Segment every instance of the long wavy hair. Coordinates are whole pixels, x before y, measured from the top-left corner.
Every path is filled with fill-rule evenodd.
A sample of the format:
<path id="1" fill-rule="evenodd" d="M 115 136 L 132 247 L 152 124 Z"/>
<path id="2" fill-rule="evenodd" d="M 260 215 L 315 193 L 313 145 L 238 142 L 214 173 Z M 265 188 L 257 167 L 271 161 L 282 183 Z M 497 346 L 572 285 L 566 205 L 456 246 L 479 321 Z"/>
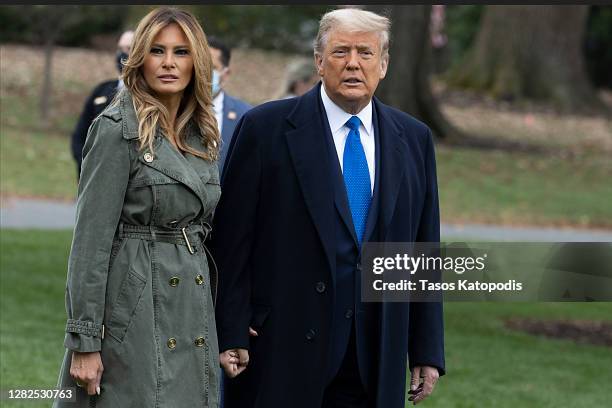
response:
<path id="1" fill-rule="evenodd" d="M 131 94 L 139 125 L 140 148 L 147 146 L 152 152 L 154 139 L 158 125 L 166 135 L 174 135 L 177 146 L 180 151 L 187 152 L 209 161 L 217 160 L 219 155 L 220 137 L 212 104 L 211 80 L 212 76 L 212 58 L 206 37 L 202 28 L 195 17 L 188 12 L 174 8 L 162 7 L 153 10 L 140 21 L 136 30 L 131 51 L 122 73 L 126 89 Z M 142 69 L 145 58 L 148 54 L 155 36 L 164 28 L 173 23 L 177 24 L 182 30 L 188 40 L 193 63 L 193 74 L 190 82 L 184 91 L 173 129 L 171 124 L 169 111 L 157 97 L 146 81 Z M 199 128 L 205 150 L 197 150 L 186 143 L 187 132 L 190 121 Z"/>

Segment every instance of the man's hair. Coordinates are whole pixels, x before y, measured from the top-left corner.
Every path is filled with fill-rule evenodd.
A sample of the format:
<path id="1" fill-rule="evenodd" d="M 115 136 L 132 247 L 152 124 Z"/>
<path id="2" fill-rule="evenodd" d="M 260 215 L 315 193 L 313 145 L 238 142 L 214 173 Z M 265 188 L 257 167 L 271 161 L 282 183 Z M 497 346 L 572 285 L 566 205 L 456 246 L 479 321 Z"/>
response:
<path id="1" fill-rule="evenodd" d="M 221 52 L 221 56 L 220 60 L 224 67 L 228 67 L 230 63 L 231 55 L 231 49 L 222 41 L 218 38 L 211 35 L 207 37 L 208 41 L 209 47 L 217 49 Z"/>
<path id="2" fill-rule="evenodd" d="M 382 56 L 388 55 L 389 45 L 389 34 L 391 22 L 388 18 L 369 11 L 353 8 L 343 8 L 331 11 L 325 14 L 320 20 L 319 29 L 314 45 L 314 53 L 319 55 L 323 52 L 327 39 L 329 33 L 334 30 L 339 29 L 350 32 L 364 32 L 368 33 L 373 32 L 379 33 Z"/>

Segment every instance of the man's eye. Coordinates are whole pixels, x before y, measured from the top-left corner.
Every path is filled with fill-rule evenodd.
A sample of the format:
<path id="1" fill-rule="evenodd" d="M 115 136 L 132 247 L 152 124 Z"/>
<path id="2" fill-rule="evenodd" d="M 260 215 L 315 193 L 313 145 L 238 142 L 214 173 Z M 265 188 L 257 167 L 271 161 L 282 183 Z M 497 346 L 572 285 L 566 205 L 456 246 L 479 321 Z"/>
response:
<path id="1" fill-rule="evenodd" d="M 332 53 L 335 55 L 345 55 L 346 53 L 346 51 L 342 50 L 336 50 Z"/>

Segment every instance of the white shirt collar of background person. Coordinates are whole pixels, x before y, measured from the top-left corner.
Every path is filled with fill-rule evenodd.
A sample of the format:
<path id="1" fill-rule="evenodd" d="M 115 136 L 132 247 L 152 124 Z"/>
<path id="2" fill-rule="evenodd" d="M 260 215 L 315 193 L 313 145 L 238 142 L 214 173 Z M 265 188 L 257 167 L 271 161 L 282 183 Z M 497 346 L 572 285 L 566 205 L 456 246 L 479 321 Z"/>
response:
<path id="1" fill-rule="evenodd" d="M 324 83 L 321 86 L 321 96 L 336 149 L 336 151 L 341 169 L 343 172 L 343 159 L 344 149 L 349 130 L 350 130 L 345 124 L 353 115 L 345 111 L 330 99 L 325 90 Z M 373 193 L 375 174 L 375 142 L 372 115 L 373 108 L 371 99 L 368 104 L 359 112 L 355 115 L 362 121 L 359 130 L 360 138 L 366 157 L 370 178 L 370 184 L 372 195 Z"/>
<path id="2" fill-rule="evenodd" d="M 213 105 L 216 118 L 218 124 L 218 128 L 220 133 L 222 132 L 223 120 L 223 112 L 224 96 L 224 92 L 222 89 L 218 94 L 213 100 Z"/>

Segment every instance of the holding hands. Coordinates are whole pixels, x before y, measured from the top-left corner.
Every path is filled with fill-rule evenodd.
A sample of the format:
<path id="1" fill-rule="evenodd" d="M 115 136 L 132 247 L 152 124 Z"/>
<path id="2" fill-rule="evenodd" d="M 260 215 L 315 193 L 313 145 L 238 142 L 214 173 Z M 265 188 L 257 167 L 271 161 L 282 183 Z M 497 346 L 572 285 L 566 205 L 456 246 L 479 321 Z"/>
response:
<path id="1" fill-rule="evenodd" d="M 235 377 L 245 370 L 249 361 L 249 355 L 248 350 L 236 348 L 234 349 L 230 349 L 220 353 L 219 360 L 220 358 L 220 364 L 228 377 L 233 378 Z M 253 328 L 249 327 L 249 335 L 253 337 L 259 336 L 258 334 Z"/>

